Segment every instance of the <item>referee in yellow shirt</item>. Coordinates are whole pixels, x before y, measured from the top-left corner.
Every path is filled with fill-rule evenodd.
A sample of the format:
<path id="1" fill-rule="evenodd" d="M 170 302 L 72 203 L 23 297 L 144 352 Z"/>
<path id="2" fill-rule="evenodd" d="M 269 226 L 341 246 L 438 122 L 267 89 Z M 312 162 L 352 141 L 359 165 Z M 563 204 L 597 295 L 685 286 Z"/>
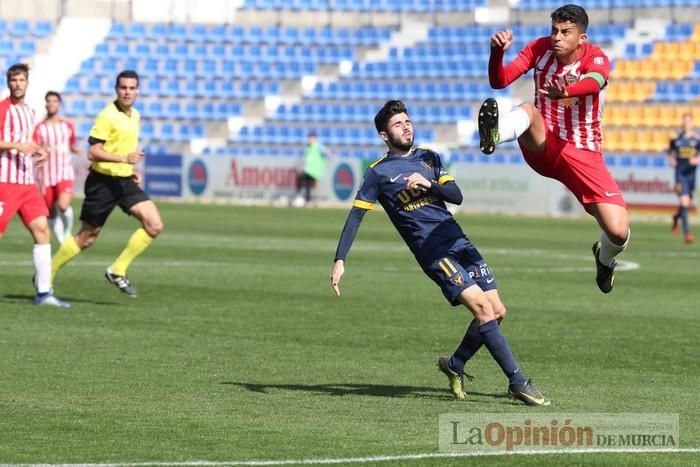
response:
<path id="1" fill-rule="evenodd" d="M 94 244 L 112 210 L 118 205 L 126 214 L 135 216 L 143 225 L 133 233 L 121 254 L 106 271 L 105 276 L 108 281 L 130 297 L 137 297 L 137 291 L 126 276 L 127 269 L 134 259 L 143 252 L 162 231 L 163 223 L 156 205 L 140 187 L 140 174 L 134 171 L 134 165 L 139 163 L 145 154 L 137 149 L 139 132 L 140 115 L 133 105 L 138 94 L 139 78 L 135 71 L 125 70 L 117 75 L 115 87 L 117 99 L 104 108 L 97 117 L 90 132 L 88 157 L 92 162 L 90 171 L 85 182 L 85 196 L 80 217 L 82 224 L 80 231 L 73 237 L 67 238 L 53 259 L 52 280 L 61 268 L 85 249 Z"/>

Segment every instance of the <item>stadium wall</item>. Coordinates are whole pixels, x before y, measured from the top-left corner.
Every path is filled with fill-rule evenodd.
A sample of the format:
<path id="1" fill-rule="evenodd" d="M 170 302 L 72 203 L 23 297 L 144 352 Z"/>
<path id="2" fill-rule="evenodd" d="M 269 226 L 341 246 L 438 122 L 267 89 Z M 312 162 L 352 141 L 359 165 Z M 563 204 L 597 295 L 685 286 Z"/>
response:
<path id="1" fill-rule="evenodd" d="M 191 202 L 246 204 L 285 204 L 297 194 L 296 177 L 302 161 L 296 157 L 242 157 L 186 154 L 182 155 L 147 155 L 143 168 L 145 189 L 151 196 Z M 538 175 L 522 161 L 500 162 L 494 159 L 480 159 L 472 162 L 456 161 L 449 164 L 449 171 L 454 176 L 464 195 L 464 202 L 457 210 L 466 212 L 497 213 L 552 216 L 565 215 L 583 215 L 584 211 L 570 192 L 558 182 Z M 674 189 L 673 171 L 669 167 L 651 163 L 627 165 L 624 160 L 614 163 L 610 169 L 621 189 L 629 206 L 633 211 L 668 210 L 676 207 L 677 199 Z M 349 207 L 370 161 L 335 158 L 327 164 L 326 173 L 314 191 L 314 197 L 321 205 Z M 77 171 L 76 192 L 80 194 L 89 166 L 88 160 L 80 160 Z"/>

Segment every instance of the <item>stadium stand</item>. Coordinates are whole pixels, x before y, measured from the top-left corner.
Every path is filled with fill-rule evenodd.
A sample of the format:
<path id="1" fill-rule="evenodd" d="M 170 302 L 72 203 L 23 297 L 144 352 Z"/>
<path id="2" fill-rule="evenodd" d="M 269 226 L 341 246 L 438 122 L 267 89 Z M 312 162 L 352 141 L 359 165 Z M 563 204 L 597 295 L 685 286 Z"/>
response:
<path id="1" fill-rule="evenodd" d="M 512 103 L 531 99 L 532 90 L 527 87 L 492 91 L 486 76 L 490 36 L 502 26 L 441 24 L 438 17 L 423 13 L 466 14 L 487 4 L 485 0 L 334 1 L 324 0 L 244 0 L 241 12 L 338 12 L 345 15 L 400 12 L 415 20 L 389 25 L 375 25 L 360 19 L 352 26 L 328 24 L 298 25 L 284 20 L 284 14 L 276 25 L 155 23 L 113 22 L 107 35 L 64 86 L 65 114 L 75 119 L 80 136 L 85 137 L 96 114 L 113 95 L 113 78 L 120 69 L 134 68 L 143 76 L 139 104 L 144 120 L 142 140 L 157 151 L 180 152 L 193 149 L 192 140 L 204 141 L 196 147 L 209 153 L 247 156 L 253 154 L 282 155 L 298 153 L 312 129 L 342 157 L 372 158 L 383 149 L 370 122 L 376 110 L 388 97 L 406 99 L 419 126 L 417 141 L 454 149 L 454 157 L 479 156 L 474 121 L 475 109 L 485 96 L 495 96 Z M 656 19 L 662 30 L 657 34 L 640 33 L 637 21 L 608 22 L 599 20 L 605 13 L 644 8 L 699 8 L 693 0 L 591 0 L 584 5 L 598 15 L 589 30 L 590 39 L 608 50 L 613 66 L 605 113 L 605 151 L 615 153 L 657 153 L 664 149 L 684 112 L 700 117 L 700 27 L 690 23 L 676 23 L 664 18 Z M 0 21 L 0 59 L 5 66 L 37 54 L 39 40 L 50 40 L 55 25 L 46 21 L 18 21 Z M 511 7 L 517 22 L 512 26 L 516 39 L 505 59 L 512 59 L 526 41 L 549 33 L 548 25 L 531 21 L 530 12 L 540 20 L 559 3 L 546 0 L 520 0 Z M 518 154 L 505 151 L 505 161 Z"/>
<path id="2" fill-rule="evenodd" d="M 51 23 L 47 21 L 41 21 L 33 22 L 25 20 L 14 20 L 8 21 L 0 19 L 0 65 L 5 69 L 14 63 L 26 61 L 36 54 L 38 50 L 38 41 L 48 37 L 53 33 L 53 27 Z"/>

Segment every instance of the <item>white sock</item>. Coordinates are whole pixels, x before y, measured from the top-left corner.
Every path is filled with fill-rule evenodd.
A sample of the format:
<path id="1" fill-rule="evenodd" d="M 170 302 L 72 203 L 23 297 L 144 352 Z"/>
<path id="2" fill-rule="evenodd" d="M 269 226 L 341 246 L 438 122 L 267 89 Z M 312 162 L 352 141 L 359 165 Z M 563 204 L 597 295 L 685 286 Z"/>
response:
<path id="1" fill-rule="evenodd" d="M 499 140 L 497 144 L 515 140 L 525 132 L 529 128 L 531 123 L 527 111 L 520 107 L 516 107 L 514 110 L 504 115 L 499 116 L 498 129 L 499 127 Z"/>
<path id="2" fill-rule="evenodd" d="M 73 210 L 70 205 L 62 214 L 63 218 L 64 228 L 64 240 L 68 236 L 72 235 L 73 224 L 74 220 L 74 215 Z M 63 240 L 60 242 L 63 243 Z"/>
<path id="3" fill-rule="evenodd" d="M 627 247 L 630 240 L 631 232 L 628 228 L 628 235 L 624 244 L 618 245 L 612 242 L 604 232 L 601 232 L 600 242 L 601 240 L 601 248 L 598 255 L 598 258 L 602 264 L 609 266 L 612 262 L 614 257 L 624 251 Z"/>
<path id="4" fill-rule="evenodd" d="M 33 260 L 35 268 L 35 284 L 38 293 L 46 293 L 51 291 L 51 271 L 52 267 L 51 244 L 35 244 L 33 248 Z"/>
<path id="5" fill-rule="evenodd" d="M 49 225 L 51 230 L 54 234 L 59 243 L 63 243 L 65 237 L 64 228 L 64 223 L 60 215 L 58 215 L 52 218 L 49 218 Z"/>

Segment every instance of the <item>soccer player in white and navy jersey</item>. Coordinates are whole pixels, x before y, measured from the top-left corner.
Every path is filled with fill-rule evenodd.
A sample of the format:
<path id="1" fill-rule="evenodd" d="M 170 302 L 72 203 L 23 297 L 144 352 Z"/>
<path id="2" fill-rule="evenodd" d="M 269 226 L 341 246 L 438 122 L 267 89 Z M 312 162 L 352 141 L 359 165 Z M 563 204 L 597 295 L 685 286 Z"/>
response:
<path id="1" fill-rule="evenodd" d="M 34 161 L 39 165 L 47 159 L 47 153 L 32 140 L 35 124 L 35 113 L 25 102 L 29 71 L 28 66 L 24 64 L 15 64 L 8 69 L 6 76 L 10 95 L 0 103 L 0 239 L 4 233 L 11 219 L 17 212 L 34 239 L 33 260 L 35 268 L 34 283 L 37 292 L 33 304 L 66 307 L 71 306 L 53 296 L 51 285 L 51 272 L 52 264 L 50 234 L 47 218 L 48 210 L 34 179 Z"/>
<path id="2" fill-rule="evenodd" d="M 596 219 L 602 230 L 600 239 L 592 245 L 597 269 L 596 282 L 602 293 L 609 293 L 613 289 L 615 257 L 627 248 L 630 235 L 627 209 L 620 189 L 605 164 L 601 150 L 601 124 L 604 100 L 610 66 L 608 58 L 600 48 L 587 42 L 588 15 L 584 9 L 576 5 L 565 5 L 551 13 L 551 33 L 527 44 L 510 64 L 503 66 L 504 52 L 513 44 L 513 32 L 508 30 L 498 32 L 491 37 L 491 54 L 489 64 L 489 80 L 493 88 L 504 88 L 534 67 L 535 95 L 534 104 L 524 103 L 511 112 L 499 117 L 496 99 L 487 99 L 482 105 L 478 116 L 481 150 L 487 154 L 493 153 L 497 144 L 517 139 L 526 161 L 539 174 L 561 181 L 576 197 L 588 213 Z"/>
<path id="3" fill-rule="evenodd" d="M 63 243 L 65 237 L 71 235 L 73 223 L 73 213 L 71 202 L 74 189 L 75 171 L 73 165 L 73 154 L 79 155 L 80 151 L 76 143 L 76 137 L 73 124 L 59 114 L 62 101 L 61 95 L 54 91 L 48 91 L 45 96 L 46 118 L 37 125 L 34 134 L 34 141 L 48 151 L 48 160 L 43 166 L 41 172 L 41 183 L 44 193 L 44 199 L 49 210 L 49 222 L 51 229 L 59 242 Z"/>

